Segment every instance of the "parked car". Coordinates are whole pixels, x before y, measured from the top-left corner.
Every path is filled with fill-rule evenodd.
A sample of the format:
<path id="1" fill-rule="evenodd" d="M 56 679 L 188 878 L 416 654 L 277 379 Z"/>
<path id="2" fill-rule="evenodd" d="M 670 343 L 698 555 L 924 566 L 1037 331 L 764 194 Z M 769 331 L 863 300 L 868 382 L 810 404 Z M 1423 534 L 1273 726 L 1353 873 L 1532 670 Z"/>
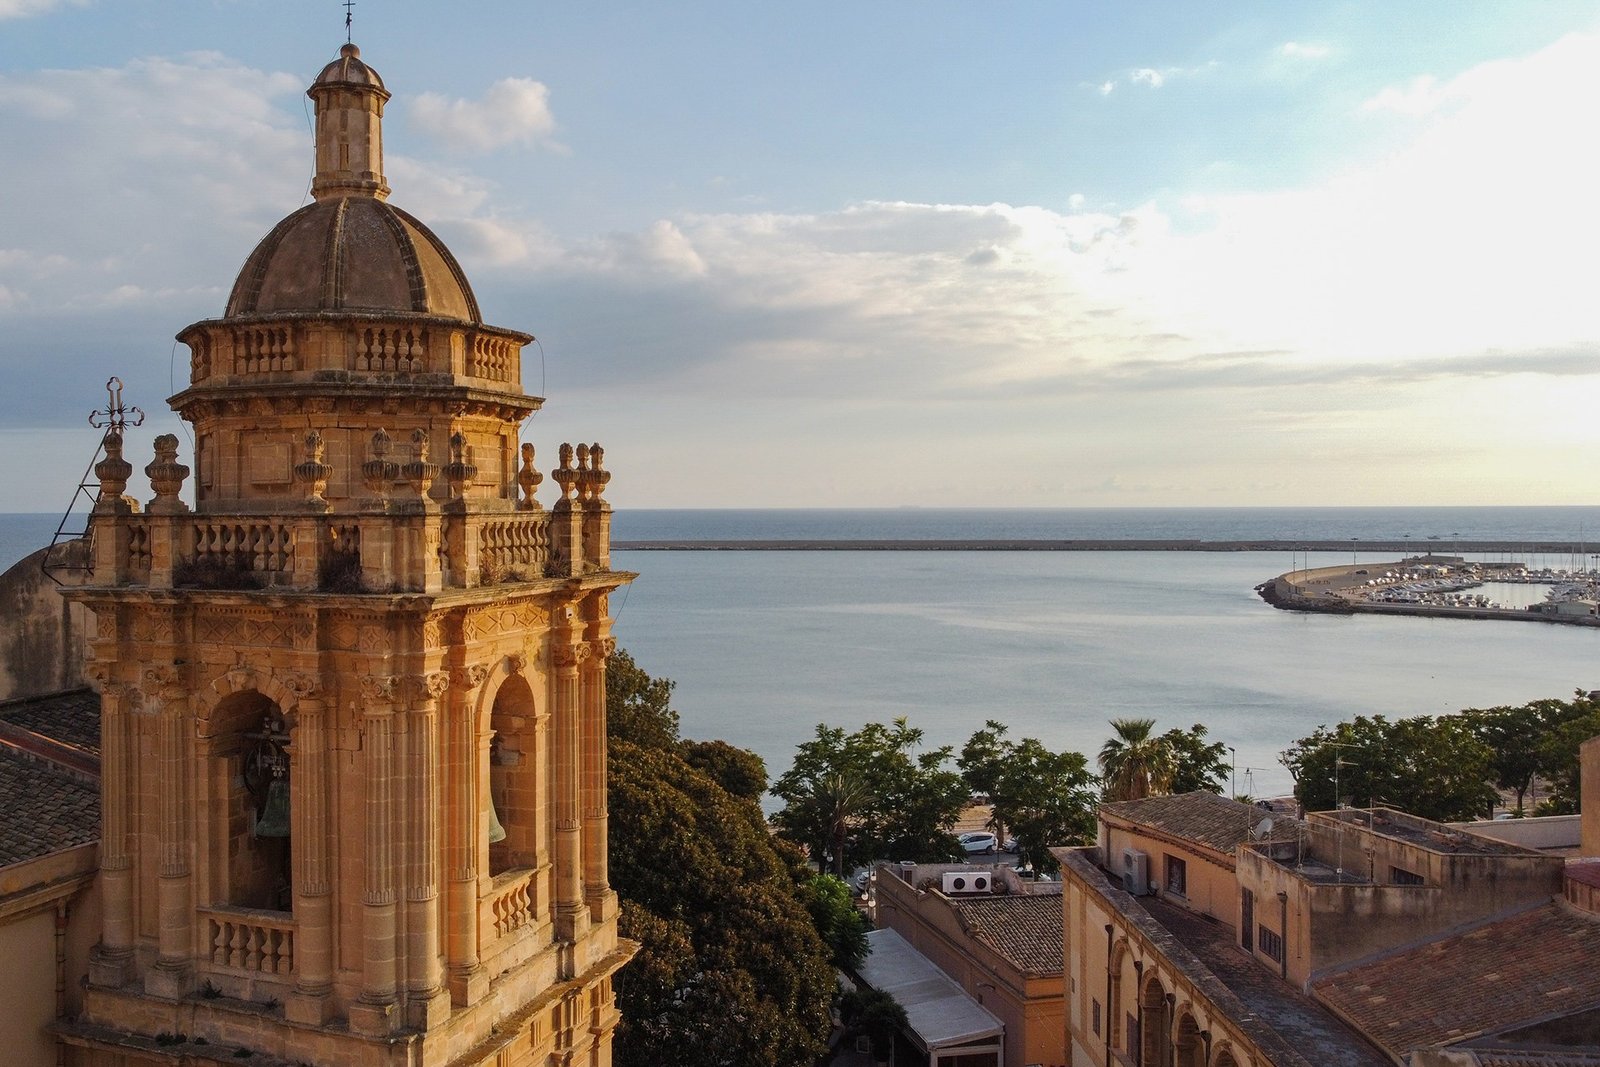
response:
<path id="1" fill-rule="evenodd" d="M 1005 841 L 1002 847 L 1005 852 L 1013 854 L 1017 853 L 1019 848 L 1019 844 L 1017 840 L 1014 836 L 1008 836 Z"/>
<path id="2" fill-rule="evenodd" d="M 958 840 L 967 854 L 991 854 L 995 852 L 998 844 L 995 834 L 985 831 L 970 831 L 958 835 Z"/>

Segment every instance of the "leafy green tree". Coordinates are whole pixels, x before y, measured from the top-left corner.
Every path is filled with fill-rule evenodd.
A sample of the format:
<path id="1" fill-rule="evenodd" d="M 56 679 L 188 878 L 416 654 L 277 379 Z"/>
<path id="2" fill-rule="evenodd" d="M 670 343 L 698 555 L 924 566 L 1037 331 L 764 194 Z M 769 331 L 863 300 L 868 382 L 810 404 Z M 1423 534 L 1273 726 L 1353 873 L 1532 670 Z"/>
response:
<path id="1" fill-rule="evenodd" d="M 759 803 L 769 786 L 765 761 L 753 752 L 739 748 L 721 740 L 682 742 L 684 757 L 690 765 L 708 775 L 732 795 Z"/>
<path id="2" fill-rule="evenodd" d="M 1227 755 L 1227 745 L 1222 742 L 1207 742 L 1207 728 L 1202 724 L 1196 724 L 1187 730 L 1172 728 L 1160 736 L 1171 754 L 1172 776 L 1167 790 L 1174 794 L 1201 791 L 1221 793 L 1229 778 L 1230 764 Z"/>
<path id="3" fill-rule="evenodd" d="M 1082 754 L 1069 751 L 1054 753 L 1036 739 L 1027 738 L 1012 746 L 993 795 L 997 821 L 1010 826 L 1017 840 L 1019 858 L 1037 870 L 1054 871 L 1060 865 L 1048 851 L 1050 847 L 1084 843 L 1092 839 L 1095 825 L 1096 779 Z"/>
<path id="4" fill-rule="evenodd" d="M 829 952 L 813 922 L 803 860 L 768 833 L 758 801 L 749 794 L 761 764 L 710 744 L 682 743 L 670 704 L 671 682 L 649 678 L 625 653 L 617 653 L 618 685 L 608 684 L 608 770 L 611 876 L 622 903 L 619 932 L 641 943 L 640 953 L 617 977 L 617 997 L 622 1017 L 615 1050 L 617 1067 L 699 1067 L 752 1064 L 767 1067 L 813 1062 L 824 1050 L 835 983 Z"/>
<path id="5" fill-rule="evenodd" d="M 1461 716 L 1422 716 L 1393 721 L 1379 715 L 1339 723 L 1332 731 L 1323 726 L 1285 751 L 1280 758 L 1296 780 L 1296 797 L 1307 810 L 1333 810 L 1341 799 L 1357 807 L 1383 805 L 1441 822 L 1478 818 L 1492 810 L 1496 795 L 1490 783 L 1492 753 Z M 1335 796 L 1336 770 L 1339 797 Z"/>
<path id="6" fill-rule="evenodd" d="M 831 874 L 816 874 L 802 885 L 802 895 L 819 935 L 830 951 L 832 964 L 837 968 L 851 972 L 857 971 L 868 955 L 867 930 L 864 916 L 854 903 L 849 885 L 843 880 Z"/>
<path id="7" fill-rule="evenodd" d="M 990 826 L 1003 841 L 1008 827 L 1016 838 L 1020 857 L 1040 870 L 1054 870 L 1057 864 L 1047 851 L 1049 847 L 1081 842 L 1093 834 L 1096 778 L 1089 770 L 1085 757 L 1075 752 L 1053 753 L 1034 737 L 1015 742 L 1006 739 L 1006 725 L 990 719 L 967 742 L 957 763 L 970 790 L 987 795 L 993 807 Z"/>
<path id="8" fill-rule="evenodd" d="M 606 674 L 607 733 L 609 737 L 621 738 L 646 747 L 664 748 L 675 745 L 679 742 L 679 715 L 669 704 L 675 683 L 667 678 L 655 679 L 639 667 L 627 650 L 617 648 L 608 659 Z"/>
<path id="9" fill-rule="evenodd" d="M 952 752 L 949 746 L 918 752 L 924 734 L 900 717 L 890 724 L 868 723 L 853 733 L 819 723 L 814 738 L 799 745 L 794 763 L 775 783 L 770 792 L 786 803 L 770 820 L 779 833 L 807 848 L 819 865 L 842 876 L 850 867 L 884 857 L 925 862 L 956 858 L 960 851 L 950 833 L 968 797 L 961 775 L 944 767 Z"/>
<path id="10" fill-rule="evenodd" d="M 890 1058 L 896 1033 L 908 1027 L 909 1023 L 903 1008 L 889 992 L 864 987 L 847 992 L 841 1003 L 841 1018 L 852 1034 L 867 1035 L 871 1044 L 874 1059 L 883 1063 Z"/>
<path id="11" fill-rule="evenodd" d="M 1105 799 L 1116 801 L 1139 799 L 1168 792 L 1174 771 L 1172 753 L 1164 738 L 1154 734 L 1155 720 L 1147 718 L 1110 720 L 1114 734 L 1101 748 L 1098 758 Z"/>
<path id="12" fill-rule="evenodd" d="M 1591 701 L 1580 691 L 1578 698 L 1564 707 L 1562 712 L 1549 726 L 1538 747 L 1538 773 L 1549 782 L 1550 793 L 1536 808 L 1535 815 L 1575 814 L 1579 811 L 1580 789 L 1579 748 L 1584 741 L 1600 734 L 1600 702 Z"/>

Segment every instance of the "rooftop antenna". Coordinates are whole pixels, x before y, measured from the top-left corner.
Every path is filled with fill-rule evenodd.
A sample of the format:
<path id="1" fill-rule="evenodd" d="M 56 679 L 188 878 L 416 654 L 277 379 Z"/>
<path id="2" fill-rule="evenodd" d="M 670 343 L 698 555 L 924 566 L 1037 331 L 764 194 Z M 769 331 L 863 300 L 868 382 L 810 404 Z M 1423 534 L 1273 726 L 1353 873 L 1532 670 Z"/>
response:
<path id="1" fill-rule="evenodd" d="M 355 0 L 343 0 L 343 5 L 346 11 L 345 23 L 347 32 L 347 44 L 352 43 L 353 11 Z"/>
<path id="2" fill-rule="evenodd" d="M 106 451 L 107 442 L 115 438 L 119 443 L 126 426 L 141 426 L 145 416 L 141 408 L 125 406 L 122 399 L 123 382 L 113 375 L 107 382 L 108 403 L 104 410 L 96 410 L 89 415 L 88 422 L 92 427 L 105 430 L 100 441 L 54 535 L 41 565 L 42 572 L 59 586 L 65 584 L 54 572 L 80 570 L 90 575 L 93 570 L 93 551 L 88 549 L 80 555 L 58 550 L 66 544 L 90 539 L 92 528 L 92 509 L 98 499 L 101 483 L 95 473 L 95 468 Z M 87 499 L 90 509 L 80 530 L 68 530 L 73 514 L 81 499 Z"/>

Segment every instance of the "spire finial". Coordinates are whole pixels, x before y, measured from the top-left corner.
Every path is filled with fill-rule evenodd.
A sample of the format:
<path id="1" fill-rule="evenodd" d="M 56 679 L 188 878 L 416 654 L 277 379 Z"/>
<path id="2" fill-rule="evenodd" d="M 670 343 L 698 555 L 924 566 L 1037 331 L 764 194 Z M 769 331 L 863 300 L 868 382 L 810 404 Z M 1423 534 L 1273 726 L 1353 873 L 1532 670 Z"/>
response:
<path id="1" fill-rule="evenodd" d="M 353 8 L 355 5 L 355 0 L 343 0 L 343 5 L 346 11 L 346 16 L 345 21 L 347 33 L 347 44 L 353 43 L 352 32 L 353 34 Z"/>

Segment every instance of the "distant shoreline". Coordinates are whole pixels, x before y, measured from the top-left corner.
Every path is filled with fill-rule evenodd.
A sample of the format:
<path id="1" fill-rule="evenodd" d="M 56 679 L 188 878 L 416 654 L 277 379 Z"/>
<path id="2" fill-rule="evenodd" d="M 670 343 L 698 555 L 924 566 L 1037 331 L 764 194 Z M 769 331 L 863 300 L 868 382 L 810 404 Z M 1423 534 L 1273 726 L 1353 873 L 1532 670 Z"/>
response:
<path id="1" fill-rule="evenodd" d="M 1210 541 L 1195 539 L 842 539 L 657 539 L 653 540 L 614 540 L 610 548 L 620 551 L 1142 551 L 1189 552 L 1274 552 L 1291 551 L 1459 555 L 1465 553 L 1502 552 L 1552 554 L 1585 553 L 1600 546 L 1562 541 L 1521 541 L 1311 540 L 1234 540 Z"/>

